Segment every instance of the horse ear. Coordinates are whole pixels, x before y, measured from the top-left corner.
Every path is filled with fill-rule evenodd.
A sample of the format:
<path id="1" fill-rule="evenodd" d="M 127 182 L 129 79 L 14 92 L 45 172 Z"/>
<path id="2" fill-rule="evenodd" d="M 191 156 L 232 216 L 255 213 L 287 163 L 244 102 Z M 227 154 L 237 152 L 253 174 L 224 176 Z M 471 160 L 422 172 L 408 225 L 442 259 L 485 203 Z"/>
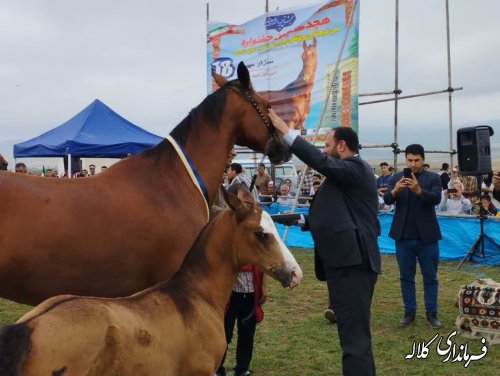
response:
<path id="1" fill-rule="evenodd" d="M 252 206 L 255 204 L 255 200 L 253 196 L 246 185 L 244 183 L 240 183 L 238 190 L 238 197 L 248 206 Z"/>
<path id="2" fill-rule="evenodd" d="M 212 69 L 212 75 L 215 81 L 219 87 L 222 87 L 227 81 L 224 77 L 216 73 L 214 69 Z"/>
<path id="3" fill-rule="evenodd" d="M 312 46 L 315 47 L 317 46 L 317 41 L 315 37 L 313 37 L 313 42 Z"/>
<path id="4" fill-rule="evenodd" d="M 241 213 L 246 212 L 245 206 L 243 201 L 239 198 L 237 194 L 233 193 L 234 189 L 230 187 L 228 191 L 224 189 L 222 190 L 223 192 L 224 199 L 228 206 L 236 213 L 238 220 L 240 220 L 241 214 Z"/>
<path id="5" fill-rule="evenodd" d="M 252 85 L 250 79 L 250 75 L 248 69 L 244 63 L 241 61 L 238 65 L 237 70 L 238 81 L 241 83 L 244 88 L 248 90 L 252 89 Z"/>

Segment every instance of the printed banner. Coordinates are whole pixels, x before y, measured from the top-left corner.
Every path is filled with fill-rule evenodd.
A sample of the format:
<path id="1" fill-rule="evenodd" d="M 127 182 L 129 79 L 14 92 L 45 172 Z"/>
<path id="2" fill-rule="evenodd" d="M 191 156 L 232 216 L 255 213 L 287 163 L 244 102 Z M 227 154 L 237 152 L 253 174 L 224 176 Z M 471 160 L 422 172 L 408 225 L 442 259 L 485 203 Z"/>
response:
<path id="1" fill-rule="evenodd" d="M 227 79 L 236 79 L 236 68 L 240 61 L 244 62 L 249 69 L 254 89 L 269 101 L 276 112 L 292 127 L 300 131 L 307 140 L 312 141 L 318 124 L 321 120 L 317 143 L 323 143 L 328 128 L 339 126 L 349 126 L 358 132 L 358 44 L 359 6 L 355 9 L 352 19 L 352 23 L 340 61 L 332 93 L 328 95 L 331 87 L 336 63 L 339 55 L 354 5 L 354 0 L 338 0 L 325 2 L 312 6 L 270 12 L 240 25 L 209 21 L 207 38 L 208 54 L 207 74 L 208 80 L 208 93 L 218 88 L 211 75 L 212 69 Z M 325 111 L 322 121 L 320 115 Z"/>

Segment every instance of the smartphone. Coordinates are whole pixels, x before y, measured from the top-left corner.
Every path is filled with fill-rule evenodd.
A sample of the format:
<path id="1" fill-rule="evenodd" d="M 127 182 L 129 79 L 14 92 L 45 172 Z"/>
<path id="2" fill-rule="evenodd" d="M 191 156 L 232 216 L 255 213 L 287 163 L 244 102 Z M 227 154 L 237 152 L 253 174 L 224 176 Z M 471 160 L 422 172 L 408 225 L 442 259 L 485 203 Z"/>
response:
<path id="1" fill-rule="evenodd" d="M 412 177 L 411 168 L 404 168 L 403 170 L 403 174 L 404 178 L 412 179 Z"/>
<path id="2" fill-rule="evenodd" d="M 457 193 L 458 192 L 457 189 L 451 188 L 447 190 L 447 193 Z"/>

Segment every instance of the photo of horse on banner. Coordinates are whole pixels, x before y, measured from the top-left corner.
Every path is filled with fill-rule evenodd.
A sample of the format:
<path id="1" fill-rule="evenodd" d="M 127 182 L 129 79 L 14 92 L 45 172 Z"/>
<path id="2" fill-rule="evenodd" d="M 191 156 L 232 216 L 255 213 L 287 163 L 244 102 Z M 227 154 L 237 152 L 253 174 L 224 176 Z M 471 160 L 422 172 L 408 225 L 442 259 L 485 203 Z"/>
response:
<path id="1" fill-rule="evenodd" d="M 3 202 L 0 214 L 0 296 L 20 303 L 35 305 L 52 296 L 71 293 L 80 295 L 112 297 L 126 296 L 168 279 L 177 271 L 184 257 L 208 219 L 208 208 L 215 198 L 233 144 L 246 146 L 257 151 L 267 153 L 272 161 L 278 163 L 290 159 L 289 151 L 275 136 L 267 114 L 270 104 L 253 90 L 248 70 L 243 63 L 238 66 L 237 80 L 228 81 L 214 73 L 220 89 L 207 97 L 159 144 L 137 155 L 131 156 L 108 168 L 106 172 L 84 179 L 50 179 L 0 171 L 0 192 Z"/>
<path id="2" fill-rule="evenodd" d="M 267 91 L 259 91 L 258 93 L 270 102 L 275 111 L 287 124 L 291 128 L 299 130 L 303 129 L 305 121 L 309 113 L 311 105 L 311 92 L 313 88 L 317 64 L 317 41 L 314 37 L 312 44 L 307 45 L 305 40 L 303 43 L 303 51 L 301 56 L 302 62 L 302 69 L 297 78 L 281 90 Z"/>

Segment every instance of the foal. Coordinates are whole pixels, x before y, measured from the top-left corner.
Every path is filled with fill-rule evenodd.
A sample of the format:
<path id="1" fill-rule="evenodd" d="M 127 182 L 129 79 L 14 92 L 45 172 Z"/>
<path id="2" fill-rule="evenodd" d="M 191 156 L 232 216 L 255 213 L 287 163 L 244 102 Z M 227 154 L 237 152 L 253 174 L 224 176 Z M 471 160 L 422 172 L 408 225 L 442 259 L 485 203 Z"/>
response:
<path id="1" fill-rule="evenodd" d="M 226 348 L 223 323 L 224 309 L 241 266 L 248 263 L 259 267 L 262 271 L 281 282 L 284 287 L 295 287 L 300 281 L 302 272 L 292 255 L 280 239 L 269 215 L 258 207 L 249 191 L 241 186 L 237 196 L 228 192 L 225 198 L 230 208 L 220 211 L 200 234 L 178 272 L 170 280 L 126 298 L 102 298 L 62 295 L 47 300 L 19 319 L 17 323 L 3 328 L 0 338 L 0 375 L 51 376 L 83 376 L 170 375 L 175 376 L 214 375 Z"/>

